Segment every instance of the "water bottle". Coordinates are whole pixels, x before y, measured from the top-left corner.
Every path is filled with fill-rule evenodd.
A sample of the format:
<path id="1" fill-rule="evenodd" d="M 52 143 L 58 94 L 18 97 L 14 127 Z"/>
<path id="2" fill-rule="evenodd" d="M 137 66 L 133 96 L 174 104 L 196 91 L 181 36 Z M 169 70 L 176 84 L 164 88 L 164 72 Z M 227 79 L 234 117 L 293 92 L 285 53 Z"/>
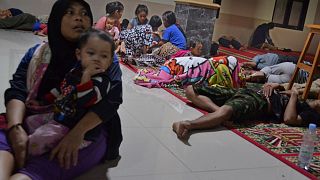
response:
<path id="1" fill-rule="evenodd" d="M 314 124 L 309 124 L 309 126 L 308 130 L 304 133 L 303 140 L 303 141 L 300 148 L 298 159 L 298 166 L 306 170 L 308 170 L 313 156 L 315 142 L 316 140 L 316 125 Z"/>

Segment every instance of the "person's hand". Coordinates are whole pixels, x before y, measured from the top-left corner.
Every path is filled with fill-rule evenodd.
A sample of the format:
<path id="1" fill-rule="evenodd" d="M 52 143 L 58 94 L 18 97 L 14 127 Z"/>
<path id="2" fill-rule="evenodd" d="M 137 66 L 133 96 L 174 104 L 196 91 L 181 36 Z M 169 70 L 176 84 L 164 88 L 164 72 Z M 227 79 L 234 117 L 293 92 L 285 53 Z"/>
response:
<path id="1" fill-rule="evenodd" d="M 72 162 L 72 166 L 76 166 L 78 161 L 78 154 L 79 148 L 84 138 L 84 136 L 85 135 L 76 133 L 71 130 L 60 142 L 52 151 L 50 156 L 50 160 L 54 159 L 56 156 L 58 160 L 61 168 L 69 169 Z"/>
<path id="2" fill-rule="evenodd" d="M 85 69 L 83 73 L 84 74 L 86 74 L 90 76 L 91 77 L 97 74 L 101 73 L 105 71 L 106 70 L 101 68 L 101 64 L 97 62 L 92 62 L 90 63 L 89 63 L 87 67 Z"/>
<path id="3" fill-rule="evenodd" d="M 26 105 L 33 106 L 39 106 L 40 104 L 40 102 L 36 100 L 30 100 L 26 102 Z"/>
<path id="4" fill-rule="evenodd" d="M 268 98 L 269 97 L 271 96 L 274 90 L 275 89 L 280 85 L 277 83 L 265 83 L 263 87 L 263 92 L 264 96 Z"/>
<path id="5" fill-rule="evenodd" d="M 294 87 L 292 87 L 291 90 L 288 90 L 280 92 L 282 94 L 284 94 L 288 96 L 298 96 L 299 94 L 298 90 Z"/>
<path id="6" fill-rule="evenodd" d="M 27 153 L 27 146 L 28 138 L 27 134 L 20 124 L 19 126 L 15 127 L 8 132 L 8 135 L 9 141 L 13 150 L 14 155 L 17 168 L 21 168 L 24 167 L 26 161 Z"/>
<path id="7" fill-rule="evenodd" d="M 91 78 L 93 76 L 100 73 L 105 72 L 105 69 L 102 69 L 100 63 L 96 62 L 92 61 L 94 62 L 89 63 L 87 67 L 84 69 L 83 74 L 81 79 L 81 83 L 85 83 L 89 81 Z"/>

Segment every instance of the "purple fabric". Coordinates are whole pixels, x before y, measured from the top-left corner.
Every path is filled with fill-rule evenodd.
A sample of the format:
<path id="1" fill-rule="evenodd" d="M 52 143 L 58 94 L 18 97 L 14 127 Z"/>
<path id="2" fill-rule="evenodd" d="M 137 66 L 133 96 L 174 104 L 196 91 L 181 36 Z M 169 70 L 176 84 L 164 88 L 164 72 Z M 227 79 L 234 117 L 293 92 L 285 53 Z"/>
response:
<path id="1" fill-rule="evenodd" d="M 78 165 L 67 170 L 60 168 L 58 161 L 55 158 L 53 161 L 49 161 L 49 153 L 40 156 L 32 157 L 32 159 L 29 159 L 26 166 L 22 169 L 17 172 L 24 174 L 28 176 L 32 179 L 41 180 L 55 180 L 57 179 L 64 180 L 72 179 L 78 176 L 87 171 L 98 164 L 103 160 L 107 148 L 106 141 L 106 134 L 102 132 L 100 136 L 96 141 L 86 148 L 79 150 Z M 0 130 L 0 150 L 10 151 L 11 153 L 11 148 L 8 143 L 5 135 L 4 131 Z"/>

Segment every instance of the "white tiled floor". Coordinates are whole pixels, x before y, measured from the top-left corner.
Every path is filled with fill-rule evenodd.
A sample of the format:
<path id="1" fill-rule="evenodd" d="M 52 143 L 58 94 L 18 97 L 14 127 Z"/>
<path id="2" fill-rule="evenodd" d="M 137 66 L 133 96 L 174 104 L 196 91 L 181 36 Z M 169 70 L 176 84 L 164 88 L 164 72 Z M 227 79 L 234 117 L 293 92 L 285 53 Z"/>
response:
<path id="1" fill-rule="evenodd" d="M 122 122 L 124 139 L 121 148 L 121 159 L 117 167 L 107 169 L 106 165 L 100 165 L 78 179 L 84 180 L 87 179 L 105 179 L 108 177 L 112 180 L 211 180 L 220 179 L 224 180 L 233 179 L 264 179 L 268 180 L 273 179 L 287 179 L 291 180 L 298 179 L 307 179 L 307 178 L 278 160 L 225 128 L 218 128 L 211 131 L 193 134 L 190 139 L 188 145 L 177 139 L 171 128 L 171 124 L 175 121 L 185 119 L 192 119 L 201 115 L 198 111 L 190 107 L 165 91 L 161 89 L 149 89 L 137 86 L 133 84 L 132 80 L 134 73 L 122 66 L 123 74 L 124 102 L 119 110 Z M 0 90 L 2 98 L 4 91 L 8 86 L 8 81 L 24 53 L 30 47 L 41 40 L 30 33 L 18 31 L 8 31 L 0 30 L 0 56 L 1 64 L 0 69 L 1 75 Z M 4 112 L 3 99 L 0 97 L 0 111 Z"/>

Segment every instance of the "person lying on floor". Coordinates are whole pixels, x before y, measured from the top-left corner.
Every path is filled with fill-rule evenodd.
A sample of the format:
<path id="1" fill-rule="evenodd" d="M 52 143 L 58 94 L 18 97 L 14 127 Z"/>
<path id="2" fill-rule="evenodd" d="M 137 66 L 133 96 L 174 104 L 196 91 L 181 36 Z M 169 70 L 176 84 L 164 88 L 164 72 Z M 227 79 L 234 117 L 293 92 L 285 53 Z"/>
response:
<path id="1" fill-rule="evenodd" d="M 186 120 L 173 123 L 172 127 L 178 138 L 187 138 L 191 130 L 207 129 L 214 128 L 220 125 L 226 121 L 231 121 L 239 123 L 243 122 L 245 120 L 251 120 L 255 119 L 259 116 L 271 115 L 271 118 L 281 121 L 288 125 L 297 126 L 305 126 L 311 123 L 320 124 L 320 100 L 316 100 L 311 102 L 306 102 L 298 100 L 298 93 L 296 89 L 279 92 L 281 86 L 276 83 L 267 83 L 262 86 L 257 86 L 250 88 L 245 88 L 235 89 L 220 87 L 212 87 L 195 85 L 191 85 L 186 88 L 186 95 L 189 100 L 198 107 L 210 112 L 194 120 Z"/>
<path id="2" fill-rule="evenodd" d="M 18 9 L 12 8 L 4 10 L 0 10 L 0 29 L 8 29 L 27 30 L 32 30 L 33 26 L 37 19 L 36 17 L 30 14 L 24 12 Z"/>
<path id="3" fill-rule="evenodd" d="M 220 86 L 237 88 L 241 87 L 245 85 L 244 77 L 237 59 L 232 56 L 220 56 L 208 59 L 201 57 L 180 57 L 168 60 L 158 69 L 150 68 L 140 69 L 137 75 L 134 79 L 134 82 L 139 85 L 150 88 L 155 87 L 166 87 L 174 85 L 179 85 L 185 87 L 191 84 L 202 84 L 204 83 L 210 86 L 218 84 Z"/>
<path id="4" fill-rule="evenodd" d="M 246 49 L 246 47 L 241 44 L 235 37 L 231 36 L 224 36 L 226 35 L 222 36 L 218 39 L 219 45 L 220 45 L 224 47 L 233 49 L 242 50 Z"/>
<path id="5" fill-rule="evenodd" d="M 290 80 L 295 70 L 296 66 L 297 65 L 291 62 L 284 62 L 282 63 L 270 66 L 267 66 L 263 68 L 259 71 L 248 71 L 244 73 L 248 76 L 246 76 L 246 81 L 249 82 L 258 82 L 278 83 L 282 84 L 283 83 L 288 83 Z M 308 75 L 308 73 L 300 68 L 298 75 L 297 82 L 300 83 L 305 83 L 307 79 Z"/>
<path id="6" fill-rule="evenodd" d="M 255 70 L 260 70 L 267 66 L 270 66 L 278 64 L 285 62 L 291 62 L 295 64 L 297 63 L 299 57 L 294 56 L 284 55 L 272 53 L 267 53 L 265 54 L 258 55 L 254 57 L 253 57 L 252 61 L 248 62 L 243 62 L 242 65 L 245 68 L 251 68 Z"/>
<path id="7" fill-rule="evenodd" d="M 190 56 L 200 57 L 202 54 L 202 50 L 203 46 L 202 42 L 198 39 L 194 38 L 190 38 L 189 42 L 188 43 L 188 50 L 180 50 L 176 53 L 171 56 L 171 58 L 183 57 Z"/>

